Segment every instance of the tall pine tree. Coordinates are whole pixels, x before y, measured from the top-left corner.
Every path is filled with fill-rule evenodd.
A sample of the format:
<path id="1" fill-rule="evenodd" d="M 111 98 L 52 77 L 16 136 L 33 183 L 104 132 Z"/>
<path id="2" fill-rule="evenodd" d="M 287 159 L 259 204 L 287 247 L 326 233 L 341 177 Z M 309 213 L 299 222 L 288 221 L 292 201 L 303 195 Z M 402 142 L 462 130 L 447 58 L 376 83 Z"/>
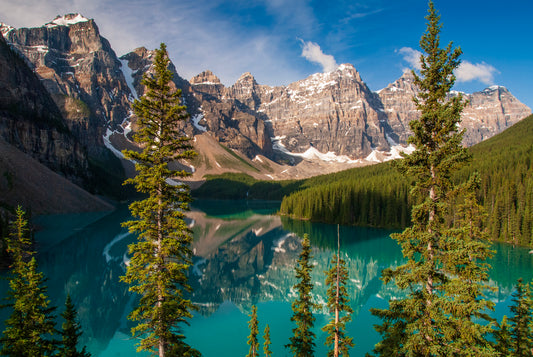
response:
<path id="1" fill-rule="evenodd" d="M 252 307 L 252 313 L 248 316 L 250 316 L 250 320 L 248 324 L 250 330 L 250 334 L 248 338 L 248 344 L 250 347 L 248 352 L 247 357 L 257 357 L 259 349 L 258 334 L 259 334 L 258 325 L 257 312 L 257 308 L 254 304 Z"/>
<path id="2" fill-rule="evenodd" d="M 128 247 L 132 256 L 125 275 L 120 279 L 130 285 L 130 290 L 141 296 L 139 304 L 128 317 L 138 323 L 132 330 L 133 335 L 141 339 L 138 349 L 154 352 L 160 357 L 179 354 L 185 356 L 196 355 L 197 351 L 190 348 L 184 341 L 184 337 L 180 332 L 181 325 L 187 322 L 194 307 L 184 294 L 191 289 L 188 283 L 187 273 L 192 257 L 190 232 L 184 220 L 184 211 L 188 210 L 188 204 L 191 200 L 188 186 L 171 180 L 187 176 L 188 172 L 171 169 L 168 164 L 173 161 L 192 158 L 194 154 L 188 138 L 183 135 L 180 129 L 181 122 L 188 118 L 185 106 L 181 105 L 181 91 L 171 89 L 172 72 L 168 68 L 169 60 L 165 45 L 161 44 L 155 55 L 153 75 L 145 75 L 142 82 L 146 88 L 146 93 L 140 100 L 136 100 L 133 107 L 138 119 L 139 132 L 134 136 L 135 141 L 140 144 L 142 152 L 124 151 L 125 158 L 136 161 L 137 176 L 125 182 L 135 184 L 137 191 L 147 195 L 146 199 L 134 202 L 130 206 L 131 214 L 139 219 L 123 223 L 131 231 L 139 234 L 138 241 Z"/>
<path id="3" fill-rule="evenodd" d="M 265 357 L 271 357 L 272 355 L 272 353 L 270 349 L 271 342 L 270 335 L 270 329 L 268 324 L 267 324 L 264 330 L 264 336 L 263 334 L 264 341 L 263 346 L 263 350 Z"/>
<path id="4" fill-rule="evenodd" d="M 496 354 L 485 339 L 489 329 L 481 321 L 488 318 L 483 312 L 492 307 L 491 303 L 482 299 L 488 265 L 484 262 L 491 254 L 488 244 L 478 229 L 479 222 L 474 219 L 479 206 L 475 204 L 474 183 L 456 186 L 450 179 L 453 172 L 470 159 L 461 144 L 463 133 L 457 129 L 464 104 L 461 95 L 450 97 L 450 91 L 455 81 L 454 71 L 459 65 L 460 49 L 452 49 L 451 43 L 445 48 L 440 48 L 440 19 L 431 0 L 427 18 L 427 29 L 419 44 L 425 53 L 421 57 L 421 76 L 415 74 L 415 82 L 420 90 L 419 97 L 414 99 L 421 116 L 409 124 L 414 134 L 408 141 L 417 148 L 411 155 L 407 155 L 400 163 L 401 171 L 415 180 L 411 195 L 414 206 L 412 210 L 412 225 L 402 233 L 392 235 L 401 246 L 407 263 L 401 266 L 384 270 L 383 279 L 385 283 L 394 281 L 398 287 L 406 292 L 406 298 L 389 301 L 389 309 L 372 309 L 373 313 L 385 321 L 375 329 L 384 337 L 375 347 L 374 352 L 380 356 L 492 356 Z M 452 207 L 460 207 L 457 219 L 450 219 L 454 214 Z"/>
<path id="5" fill-rule="evenodd" d="M 311 280 L 312 262 L 311 248 L 309 237 L 305 234 L 302 241 L 302 250 L 295 268 L 297 283 L 293 288 L 297 292 L 298 296 L 296 300 L 292 303 L 293 316 L 291 317 L 291 321 L 295 322 L 296 326 L 293 330 L 293 335 L 290 339 L 290 343 L 286 345 L 291 351 L 294 356 L 301 357 L 308 357 L 314 355 L 315 340 L 315 334 L 312 330 L 314 325 L 315 318 L 312 311 L 317 308 L 316 304 L 312 302 L 312 294 L 313 284 Z"/>
<path id="6" fill-rule="evenodd" d="M 337 254 L 334 255 L 331 262 L 332 266 L 330 270 L 326 272 L 326 283 L 328 286 L 327 294 L 328 298 L 327 305 L 330 313 L 334 315 L 327 325 L 321 329 L 327 334 L 325 345 L 334 347 L 328 353 L 328 357 L 349 356 L 349 348 L 354 346 L 353 338 L 346 336 L 344 331 L 347 323 L 351 320 L 351 314 L 353 311 L 349 303 L 349 295 L 346 286 L 349 277 L 345 261 L 340 256 L 340 240 L 338 231 L 337 248 Z"/>
<path id="7" fill-rule="evenodd" d="M 55 308 L 50 306 L 50 302 L 47 296 L 47 289 L 45 285 L 45 279 L 42 273 L 38 271 L 36 260 L 29 248 L 31 244 L 30 234 L 25 214 L 20 206 L 16 211 L 16 218 L 12 225 L 7 242 L 7 249 L 13 260 L 9 281 L 8 302 L 7 307 L 13 308 L 10 316 L 5 322 L 5 329 L 0 340 L 2 346 L 0 354 L 10 356 L 32 357 L 37 356 L 52 356 L 55 350 L 56 341 L 52 337 L 56 333 L 53 313 Z M 26 261 L 29 256 L 30 261 Z"/>
<path id="8" fill-rule="evenodd" d="M 80 352 L 77 348 L 79 338 L 82 334 L 82 330 L 77 320 L 77 312 L 72 302 L 70 295 L 67 295 L 65 303 L 65 310 L 61 315 L 64 320 L 60 334 L 62 338 L 57 356 L 60 357 L 87 357 L 92 356 L 86 350 L 85 345 Z"/>

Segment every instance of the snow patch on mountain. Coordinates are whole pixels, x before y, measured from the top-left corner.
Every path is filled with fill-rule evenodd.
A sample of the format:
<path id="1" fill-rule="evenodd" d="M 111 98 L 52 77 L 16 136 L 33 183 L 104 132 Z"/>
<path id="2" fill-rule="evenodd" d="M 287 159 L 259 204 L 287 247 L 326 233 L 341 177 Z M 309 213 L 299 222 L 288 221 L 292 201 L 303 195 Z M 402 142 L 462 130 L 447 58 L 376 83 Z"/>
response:
<path id="1" fill-rule="evenodd" d="M 86 22 L 91 21 L 87 18 L 86 18 L 80 14 L 66 14 L 68 15 L 60 16 L 56 17 L 54 20 L 44 25 L 49 28 L 60 26 L 68 26 L 82 22 Z"/>
<path id="2" fill-rule="evenodd" d="M 204 118 L 204 114 L 202 113 L 198 113 L 200 114 L 196 114 L 191 117 L 191 120 L 194 126 L 194 127 L 203 132 L 205 132 L 207 131 L 207 127 L 200 125 L 199 122 Z"/>
<path id="3" fill-rule="evenodd" d="M 4 23 L 0 22 L 0 31 L 3 37 L 6 38 L 7 38 L 7 34 L 12 31 L 16 29 L 15 28 L 11 26 Z"/>
<path id="4" fill-rule="evenodd" d="M 134 79 L 133 77 L 133 73 L 132 69 L 128 66 L 128 60 L 123 59 L 119 59 L 119 60 L 121 64 L 121 69 L 127 84 L 130 90 L 133 97 L 133 99 L 129 98 L 132 103 L 134 99 L 138 99 L 138 95 L 133 84 Z"/>

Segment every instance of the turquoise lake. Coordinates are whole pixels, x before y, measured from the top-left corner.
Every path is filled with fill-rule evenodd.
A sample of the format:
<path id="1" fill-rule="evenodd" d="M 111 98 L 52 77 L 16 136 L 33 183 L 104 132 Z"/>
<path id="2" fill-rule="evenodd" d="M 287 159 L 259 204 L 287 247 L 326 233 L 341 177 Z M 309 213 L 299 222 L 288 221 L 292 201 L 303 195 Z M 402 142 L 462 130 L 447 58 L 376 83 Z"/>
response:
<path id="1" fill-rule="evenodd" d="M 292 287 L 296 282 L 293 269 L 300 250 L 300 237 L 307 232 L 312 240 L 314 269 L 312 275 L 315 286 L 313 293 L 317 303 L 325 303 L 326 290 L 324 273 L 330 266 L 329 262 L 336 247 L 337 226 L 297 221 L 275 216 L 280 203 L 272 202 L 219 201 L 196 201 L 188 215 L 188 222 L 194 233 L 194 266 L 191 270 L 190 281 L 194 290 L 191 299 L 199 307 L 194 317 L 184 329 L 189 344 L 196 348 L 206 357 L 233 357 L 247 355 L 248 320 L 252 305 L 257 304 L 261 344 L 265 324 L 270 326 L 273 356 L 289 356 L 289 351 L 285 347 L 292 332 L 291 303 L 295 295 Z M 36 217 L 33 222 L 39 229 L 35 236 L 39 246 L 38 260 L 40 269 L 47 277 L 48 292 L 53 305 L 58 307 L 57 315 L 62 311 L 66 294 L 70 294 L 76 306 L 84 332 L 82 342 L 94 356 L 130 356 L 134 354 L 136 341 L 132 340 L 127 316 L 136 301 L 119 278 L 124 272 L 128 259 L 126 246 L 136 238 L 121 227 L 121 223 L 130 217 L 126 206 L 120 206 L 113 212 Z M 350 356 L 364 356 L 380 338 L 372 326 L 380 322 L 369 314 L 370 307 L 386 307 L 389 299 L 402 294 L 392 286 L 384 286 L 379 279 L 381 270 L 392 265 L 402 264 L 403 260 L 399 247 L 389 236 L 391 231 L 376 229 L 340 226 L 341 254 L 346 261 L 350 277 L 348 288 L 354 313 L 352 321 L 347 327 L 347 334 L 354 337 L 355 346 Z M 503 244 L 495 244 L 496 256 L 491 260 L 490 285 L 497 289 L 487 297 L 497 304 L 493 317 L 499 318 L 508 313 L 508 307 L 515 282 L 520 277 L 528 281 L 533 280 L 533 256 L 527 249 Z M 326 356 L 325 336 L 320 329 L 329 318 L 325 311 L 315 312 L 316 356 Z M 5 280 L 0 286 L 0 295 L 5 297 L 6 285 Z M 8 312 L 4 309 L 0 314 L 3 322 Z"/>

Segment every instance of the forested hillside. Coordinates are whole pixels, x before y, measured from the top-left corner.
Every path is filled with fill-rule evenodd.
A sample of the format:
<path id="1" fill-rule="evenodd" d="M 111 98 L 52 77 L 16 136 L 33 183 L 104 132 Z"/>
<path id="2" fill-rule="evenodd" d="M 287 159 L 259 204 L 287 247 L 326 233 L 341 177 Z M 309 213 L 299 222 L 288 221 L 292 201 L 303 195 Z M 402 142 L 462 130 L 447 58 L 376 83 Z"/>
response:
<path id="1" fill-rule="evenodd" d="M 480 172 L 481 186 L 478 195 L 489 216 L 485 223 L 493 239 L 523 245 L 533 245 L 533 170 L 531 164 L 533 160 L 533 116 L 529 116 L 506 131 L 469 149 L 473 156 L 469 165 L 458 174 L 457 180 L 462 180 L 475 171 Z M 299 187 L 308 187 L 284 197 L 280 210 L 281 214 L 303 219 L 309 219 L 322 222 L 387 227 L 403 227 L 409 223 L 407 197 L 408 181 L 392 168 L 393 164 L 386 163 L 375 166 L 349 170 L 330 178 L 330 182 L 311 186 L 304 182 Z"/>
<path id="2" fill-rule="evenodd" d="M 524 245 L 533 246 L 533 115 L 526 118 L 500 134 L 471 148 L 473 159 L 469 166 L 460 173 L 463 178 L 476 169 L 480 174 L 482 181 L 479 197 L 488 215 L 486 224 L 493 239 Z"/>

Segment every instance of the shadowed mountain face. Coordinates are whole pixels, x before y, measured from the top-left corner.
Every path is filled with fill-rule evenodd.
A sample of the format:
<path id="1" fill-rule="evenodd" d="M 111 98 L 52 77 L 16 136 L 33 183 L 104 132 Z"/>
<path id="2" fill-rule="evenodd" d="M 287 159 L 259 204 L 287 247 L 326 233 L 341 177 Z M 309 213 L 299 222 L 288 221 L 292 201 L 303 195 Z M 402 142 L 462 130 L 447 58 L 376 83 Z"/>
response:
<path id="1" fill-rule="evenodd" d="M 4 208 L 12 208 L 21 205 L 35 214 L 77 211 L 110 209 L 110 206 L 72 183 L 83 185 L 90 177 L 88 156 L 85 147 L 70 131 L 59 109 L 40 80 L 25 63 L 23 58 L 9 47 L 4 38 L 0 36 L 0 202 Z"/>

